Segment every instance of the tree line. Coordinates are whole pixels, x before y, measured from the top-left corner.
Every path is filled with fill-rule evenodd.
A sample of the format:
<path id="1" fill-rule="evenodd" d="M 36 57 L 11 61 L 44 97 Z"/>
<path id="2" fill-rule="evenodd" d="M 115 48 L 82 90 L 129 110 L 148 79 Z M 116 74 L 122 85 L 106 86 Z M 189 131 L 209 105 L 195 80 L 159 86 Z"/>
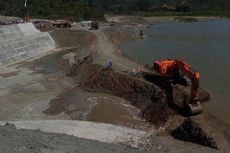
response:
<path id="1" fill-rule="evenodd" d="M 158 13 L 159 15 L 164 13 L 165 12 L 187 13 L 195 14 L 200 12 L 213 13 L 213 15 L 218 14 L 220 14 L 224 12 L 230 12 L 230 0 L 94 0 L 94 5 L 99 8 L 104 10 L 107 11 L 115 13 L 130 13 L 132 14 L 136 12 Z"/>
<path id="2" fill-rule="evenodd" d="M 99 19 L 99 20 L 104 18 L 104 13 L 125 14 L 134 14 L 137 12 L 152 13 L 156 12 L 159 14 L 166 12 L 188 13 L 205 12 L 211 12 L 216 13 L 225 12 L 230 13 L 230 0 L 28 0 L 28 6 L 27 11 L 31 17 L 52 18 L 56 18 L 68 16 L 73 17 L 78 20 L 85 19 Z M 23 13 L 25 13 L 24 4 L 24 0 L 0 0 L 0 15 L 17 16 L 23 16 Z"/>
<path id="3" fill-rule="evenodd" d="M 91 19 L 102 19 L 104 18 L 104 14 L 103 10 L 97 9 L 96 7 L 90 6 L 88 1 L 84 0 L 28 0 L 27 4 L 27 8 L 24 8 L 24 0 L 0 0 L 0 13 L 1 15 L 14 16 L 19 16 L 23 17 L 26 13 L 27 14 L 32 17 L 41 18 L 59 18 L 70 17 L 76 19 L 74 20 Z"/>

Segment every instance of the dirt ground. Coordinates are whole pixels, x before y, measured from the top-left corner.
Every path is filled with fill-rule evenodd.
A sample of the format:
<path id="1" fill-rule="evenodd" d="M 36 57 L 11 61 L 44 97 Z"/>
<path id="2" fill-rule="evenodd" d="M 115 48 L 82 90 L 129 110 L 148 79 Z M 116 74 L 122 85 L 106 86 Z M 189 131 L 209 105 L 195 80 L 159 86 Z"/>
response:
<path id="1" fill-rule="evenodd" d="M 144 146 L 150 152 L 195 152 L 227 152 L 229 148 L 230 138 L 229 127 L 211 115 L 207 114 L 191 117 L 192 122 L 185 122 L 190 118 L 183 111 L 181 105 L 189 93 L 189 87 L 177 84 L 168 90 L 167 86 L 156 73 L 148 69 L 143 65 L 125 57 L 119 47 L 120 42 L 141 37 L 140 32 L 141 28 L 146 28 L 151 24 L 156 24 L 169 21 L 168 17 L 161 19 L 116 17 L 112 20 L 118 21 L 115 26 L 111 26 L 107 23 L 102 23 L 101 28 L 95 31 L 90 30 L 77 26 L 75 26 L 70 29 L 56 29 L 50 33 L 57 45 L 59 51 L 47 56 L 38 59 L 34 61 L 25 62 L 8 68 L 0 68 L 0 103 L 2 107 L 0 109 L 0 120 L 39 120 L 43 119 L 48 120 L 54 119 L 61 120 L 82 120 L 114 124 L 147 131 L 149 135 L 149 143 Z M 205 90 L 199 89 L 199 98 L 201 102 L 209 101 L 210 96 Z M 43 134 L 34 132 L 38 140 L 35 149 L 43 148 L 42 138 Z M 138 77 L 132 77 L 132 68 L 137 67 L 144 73 Z M 15 130 L 11 127 L 5 127 L 1 130 L 23 133 L 24 132 Z M 193 128 L 195 132 L 185 135 L 188 131 L 187 126 Z M 112 61 L 112 69 L 107 69 L 108 61 Z M 60 145 L 58 150 L 64 150 L 64 146 Z M 49 142 L 51 146 L 57 146 L 53 142 Z M 70 148 L 70 152 L 75 152 L 74 148 Z M 7 148 L 9 144 L 2 144 Z M 223 128 L 217 128 L 221 124 Z M 58 135 L 58 141 L 62 141 Z M 72 145 L 72 139 L 68 144 Z M 70 138 L 66 138 L 66 142 Z"/>
<path id="2" fill-rule="evenodd" d="M 144 153 L 144 150 L 135 149 L 127 146 L 121 145 L 109 144 L 87 139 L 78 138 L 73 136 L 69 136 L 62 134 L 57 134 L 47 133 L 36 130 L 19 130 L 14 127 L 14 125 L 7 125 L 5 126 L 0 126 L 0 147 L 1 152 L 8 153 L 45 153 L 75 153 L 79 152 L 90 153 L 100 153 L 104 152 L 109 153 Z"/>

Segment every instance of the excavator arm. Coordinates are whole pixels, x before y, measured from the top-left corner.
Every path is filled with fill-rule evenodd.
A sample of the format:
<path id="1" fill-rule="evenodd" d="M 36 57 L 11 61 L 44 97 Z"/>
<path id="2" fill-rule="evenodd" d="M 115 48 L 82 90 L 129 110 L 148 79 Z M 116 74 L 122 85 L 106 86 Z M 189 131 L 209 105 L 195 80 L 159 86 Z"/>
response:
<path id="1" fill-rule="evenodd" d="M 197 92 L 199 87 L 200 73 L 196 71 L 193 70 L 189 64 L 182 60 L 173 60 L 169 59 L 167 60 L 155 61 L 154 64 L 154 69 L 159 73 L 166 79 L 172 79 L 174 80 L 180 78 L 182 74 L 188 77 L 191 81 L 191 90 L 189 102 L 187 102 L 184 104 L 187 109 L 189 109 L 189 113 L 193 115 L 193 114 L 197 114 L 201 113 L 202 109 L 200 103 L 197 99 Z"/>
<path id="2" fill-rule="evenodd" d="M 200 73 L 196 71 L 192 70 L 192 68 L 185 62 L 181 60 L 175 60 L 176 68 L 177 66 L 180 72 L 181 72 L 190 79 L 192 83 L 191 88 L 191 99 L 195 99 L 197 94 L 197 91 L 199 87 Z"/>

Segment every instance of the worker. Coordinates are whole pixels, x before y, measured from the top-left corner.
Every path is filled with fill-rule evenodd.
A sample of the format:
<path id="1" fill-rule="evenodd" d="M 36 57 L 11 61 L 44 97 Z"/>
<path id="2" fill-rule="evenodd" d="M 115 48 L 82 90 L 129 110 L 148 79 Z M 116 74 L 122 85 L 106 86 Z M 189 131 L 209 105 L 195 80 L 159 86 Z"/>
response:
<path id="1" fill-rule="evenodd" d="M 135 76 L 133 77 L 137 76 L 137 72 L 138 74 L 137 69 L 136 67 L 133 67 L 132 72 L 132 76 Z"/>
<path id="2" fill-rule="evenodd" d="M 132 74 L 131 75 L 135 77 L 140 77 L 141 75 L 141 71 L 140 67 L 133 67 L 132 72 Z"/>
<path id="3" fill-rule="evenodd" d="M 105 69 L 104 67 L 103 72 L 105 70 L 112 69 L 112 64 L 113 66 L 112 61 L 110 58 L 107 63 Z"/>
<path id="4" fill-rule="evenodd" d="M 141 67 L 138 66 L 137 69 L 138 74 L 137 72 L 139 78 L 140 76 L 141 78 L 142 72 Z"/>

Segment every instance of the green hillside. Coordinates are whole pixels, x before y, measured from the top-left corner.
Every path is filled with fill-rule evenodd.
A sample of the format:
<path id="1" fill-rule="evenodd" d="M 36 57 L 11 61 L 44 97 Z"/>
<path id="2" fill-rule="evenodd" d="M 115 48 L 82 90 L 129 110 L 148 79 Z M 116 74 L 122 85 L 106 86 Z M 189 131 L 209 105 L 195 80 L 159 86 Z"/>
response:
<path id="1" fill-rule="evenodd" d="M 153 15 L 213 15 L 230 16 L 230 0 L 28 0 L 28 7 L 29 15 L 33 17 L 52 18 L 57 18 L 66 16 L 70 16 L 80 20 L 81 19 L 103 19 L 103 13 L 126 14 L 130 14 Z M 23 10 L 24 0 L 0 0 L 0 15 L 19 16 L 23 16 Z"/>

